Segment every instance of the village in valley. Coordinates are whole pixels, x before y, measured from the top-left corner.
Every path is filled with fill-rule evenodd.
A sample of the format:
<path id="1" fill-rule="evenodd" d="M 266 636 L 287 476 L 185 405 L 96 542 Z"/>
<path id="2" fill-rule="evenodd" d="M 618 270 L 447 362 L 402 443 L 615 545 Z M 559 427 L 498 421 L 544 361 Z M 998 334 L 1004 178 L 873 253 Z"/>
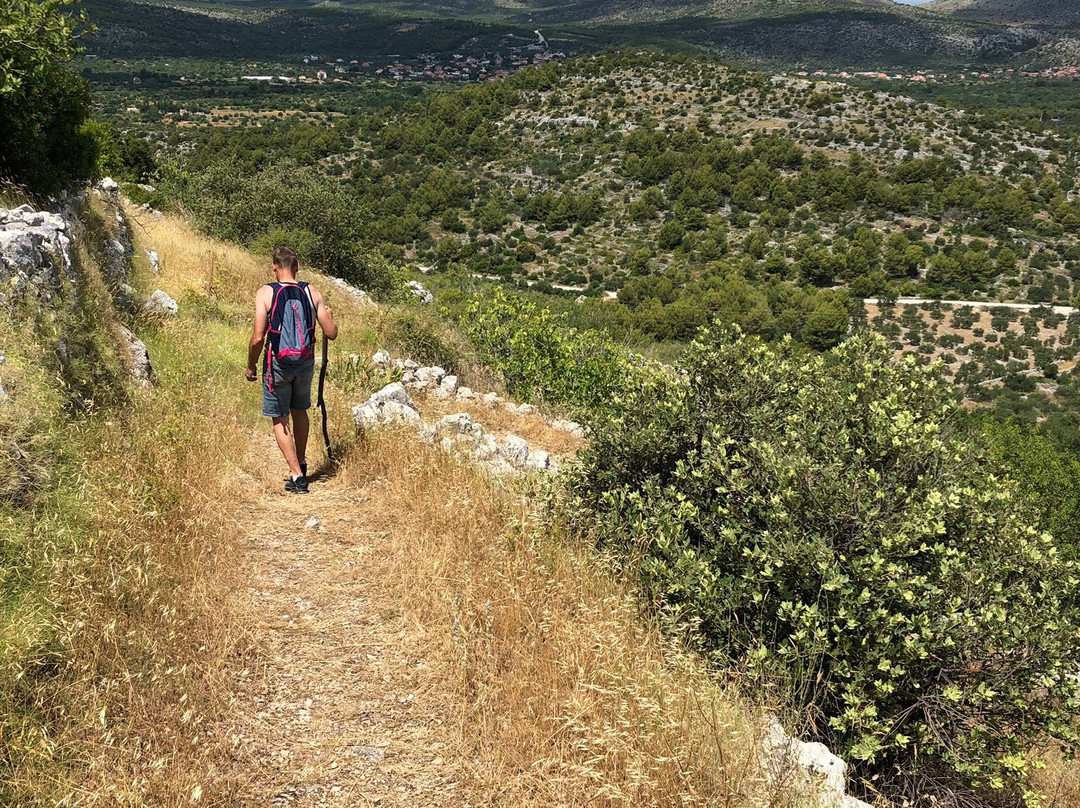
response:
<path id="1" fill-rule="evenodd" d="M 574 50 L 551 46 L 538 29 L 536 41 L 529 44 L 510 44 L 514 37 L 503 41 L 504 49 L 476 54 L 455 53 L 445 57 L 431 53 L 419 53 L 414 56 L 388 55 L 385 60 L 365 60 L 339 57 L 325 60 L 315 55 L 304 57 L 296 75 L 241 75 L 240 81 L 294 83 L 348 82 L 358 78 L 381 78 L 399 81 L 403 80 L 469 82 L 503 78 L 522 68 L 570 58 L 578 54 Z"/>

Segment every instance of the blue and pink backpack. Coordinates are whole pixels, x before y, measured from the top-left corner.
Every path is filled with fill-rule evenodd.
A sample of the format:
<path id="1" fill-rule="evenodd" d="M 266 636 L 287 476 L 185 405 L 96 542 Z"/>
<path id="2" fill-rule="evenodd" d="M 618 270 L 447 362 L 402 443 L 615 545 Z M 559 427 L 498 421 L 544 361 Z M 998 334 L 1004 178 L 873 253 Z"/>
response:
<path id="1" fill-rule="evenodd" d="M 272 385 L 272 368 L 275 361 L 281 367 L 295 366 L 314 360 L 315 329 L 316 315 L 312 299 L 306 283 L 275 283 L 270 284 L 274 292 L 267 333 L 268 339 L 264 372 Z"/>

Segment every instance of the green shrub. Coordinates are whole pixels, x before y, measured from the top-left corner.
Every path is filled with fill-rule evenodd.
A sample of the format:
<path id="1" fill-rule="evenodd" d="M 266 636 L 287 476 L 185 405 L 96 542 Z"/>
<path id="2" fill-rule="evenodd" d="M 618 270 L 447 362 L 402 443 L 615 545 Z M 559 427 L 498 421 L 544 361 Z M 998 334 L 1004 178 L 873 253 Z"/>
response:
<path id="1" fill-rule="evenodd" d="M 90 110 L 90 93 L 85 81 L 57 66 L 49 65 L 24 79 L 15 90 L 0 94 L 0 177 L 22 185 L 34 194 L 51 194 L 82 182 L 94 175 L 97 155 L 97 142 L 87 122 Z"/>
<path id="2" fill-rule="evenodd" d="M 598 332 L 577 330 L 566 326 L 566 319 L 521 297 L 511 295 L 498 287 L 490 297 L 477 299 L 468 309 L 463 320 L 464 331 L 476 349 L 481 361 L 502 375 L 508 393 L 526 400 L 539 401 L 598 411 L 616 406 L 616 397 L 631 368 L 630 355 Z"/>
<path id="3" fill-rule="evenodd" d="M 381 296 L 391 295 L 400 284 L 398 272 L 374 252 L 370 237 L 370 214 L 338 182 L 321 174 L 315 168 L 301 167 L 287 159 L 251 175 L 246 175 L 234 164 L 223 160 L 196 174 L 175 173 L 169 180 L 174 186 L 173 192 L 189 207 L 199 227 L 209 234 L 260 248 L 285 245 L 296 248 L 302 261 Z"/>
<path id="4" fill-rule="evenodd" d="M 1074 452 L 1061 448 L 1053 438 L 1017 423 L 985 418 L 982 424 L 991 455 L 1001 463 L 1008 474 L 1018 480 L 1034 510 L 1033 520 L 1039 529 L 1048 531 L 1057 539 L 1063 555 L 1080 560 L 1080 460 Z"/>
<path id="5" fill-rule="evenodd" d="M 403 356 L 407 357 L 423 365 L 443 367 L 448 373 L 456 373 L 462 369 L 461 350 L 447 329 L 414 312 L 409 312 L 395 318 L 388 326 L 387 337 L 390 345 Z"/>
<path id="6" fill-rule="evenodd" d="M 1059 554 L 1051 537 L 1027 524 L 1027 507 L 1015 484 L 988 472 L 988 458 L 952 428 L 953 399 L 933 369 L 895 363 L 881 338 L 859 335 L 826 354 L 811 354 L 787 340 L 775 346 L 715 328 L 699 335 L 672 377 L 636 375 L 617 415 L 595 426 L 593 439 L 564 480 L 573 524 L 632 559 L 646 596 L 675 625 L 688 626 L 720 665 L 740 665 L 785 688 L 808 715 L 817 716 L 816 734 L 869 775 L 899 766 L 906 772 L 944 765 L 971 783 L 1013 794 L 1021 787 L 1031 750 L 1049 736 L 1076 742 L 1077 567 Z"/>
<path id="7" fill-rule="evenodd" d="M 98 149 L 97 135 L 88 121 L 91 105 L 90 93 L 86 81 L 60 67 L 79 51 L 73 29 L 85 19 L 63 8 L 74 4 L 74 0 L 11 0 L 0 5 L 0 178 L 22 185 L 33 194 L 51 194 L 82 182 L 94 174 Z"/>

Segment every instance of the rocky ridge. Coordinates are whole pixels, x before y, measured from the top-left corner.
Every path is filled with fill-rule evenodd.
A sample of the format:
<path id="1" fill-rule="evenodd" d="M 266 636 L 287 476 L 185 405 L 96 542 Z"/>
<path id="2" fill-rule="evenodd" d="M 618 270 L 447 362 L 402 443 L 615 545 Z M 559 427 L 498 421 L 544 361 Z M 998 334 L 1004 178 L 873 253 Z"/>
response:
<path id="1" fill-rule="evenodd" d="M 106 177 L 91 190 L 102 205 L 104 231 L 91 239 L 85 220 L 93 217 L 85 193 L 62 199 L 55 211 L 39 210 L 27 204 L 11 209 L 0 208 L 0 303 L 10 311 L 19 305 L 51 316 L 65 310 L 72 310 L 79 302 L 74 290 L 77 280 L 77 262 L 75 244 L 82 241 L 99 264 L 118 311 L 134 313 L 136 292 L 128 283 L 128 274 L 133 254 L 130 227 L 124 214 L 117 184 Z M 117 322 L 116 329 L 119 344 L 127 358 L 128 371 L 141 387 L 153 384 L 153 371 L 147 347 L 127 326 Z"/>
<path id="2" fill-rule="evenodd" d="M 458 453 L 463 453 L 484 464 L 497 473 L 513 473 L 534 471 L 557 472 L 558 462 L 545 450 L 531 448 L 524 438 L 511 433 L 499 438 L 466 412 L 448 414 L 431 424 L 424 422 L 419 408 L 410 397 L 409 391 L 443 401 L 481 403 L 493 409 L 502 407 L 511 414 L 520 416 L 539 415 L 536 406 L 509 401 L 494 392 L 480 393 L 459 384 L 458 377 L 437 366 L 423 367 L 413 360 L 393 360 L 388 352 L 380 350 L 372 356 L 370 363 L 376 369 L 400 374 L 400 380 L 386 385 L 352 410 L 357 429 L 363 430 L 393 423 L 414 425 L 424 442 Z M 579 437 L 584 436 L 581 424 L 563 419 L 544 419 L 551 428 Z"/>

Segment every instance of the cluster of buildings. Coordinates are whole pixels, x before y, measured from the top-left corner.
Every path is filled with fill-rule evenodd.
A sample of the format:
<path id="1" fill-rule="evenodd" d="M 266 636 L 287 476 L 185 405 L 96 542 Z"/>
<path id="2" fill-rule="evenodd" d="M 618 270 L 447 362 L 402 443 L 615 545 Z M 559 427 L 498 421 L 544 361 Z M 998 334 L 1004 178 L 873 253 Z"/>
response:
<path id="1" fill-rule="evenodd" d="M 373 69 L 373 74 L 400 80 L 406 79 L 468 81 L 480 81 L 507 76 L 511 73 L 526 66 L 543 64 L 550 61 L 566 59 L 574 54 L 560 50 L 552 50 L 536 45 L 525 48 L 511 48 L 507 56 L 497 52 L 476 56 L 454 54 L 445 60 L 430 54 L 419 54 L 415 60 L 398 60 Z"/>
<path id="2" fill-rule="evenodd" d="M 479 81 L 507 76 L 524 67 L 568 58 L 576 54 L 570 51 L 552 49 L 538 31 L 538 42 L 524 46 L 509 46 L 505 53 L 491 52 L 478 56 L 459 54 L 443 57 L 425 53 L 405 58 L 398 55 L 389 55 L 386 62 L 336 59 L 327 62 L 316 56 L 305 57 L 302 62 L 309 67 L 305 73 L 296 76 L 276 75 L 245 75 L 238 77 L 243 81 L 297 83 L 314 83 L 330 81 L 348 81 L 350 76 L 360 75 L 401 80 L 442 80 L 458 82 Z"/>

